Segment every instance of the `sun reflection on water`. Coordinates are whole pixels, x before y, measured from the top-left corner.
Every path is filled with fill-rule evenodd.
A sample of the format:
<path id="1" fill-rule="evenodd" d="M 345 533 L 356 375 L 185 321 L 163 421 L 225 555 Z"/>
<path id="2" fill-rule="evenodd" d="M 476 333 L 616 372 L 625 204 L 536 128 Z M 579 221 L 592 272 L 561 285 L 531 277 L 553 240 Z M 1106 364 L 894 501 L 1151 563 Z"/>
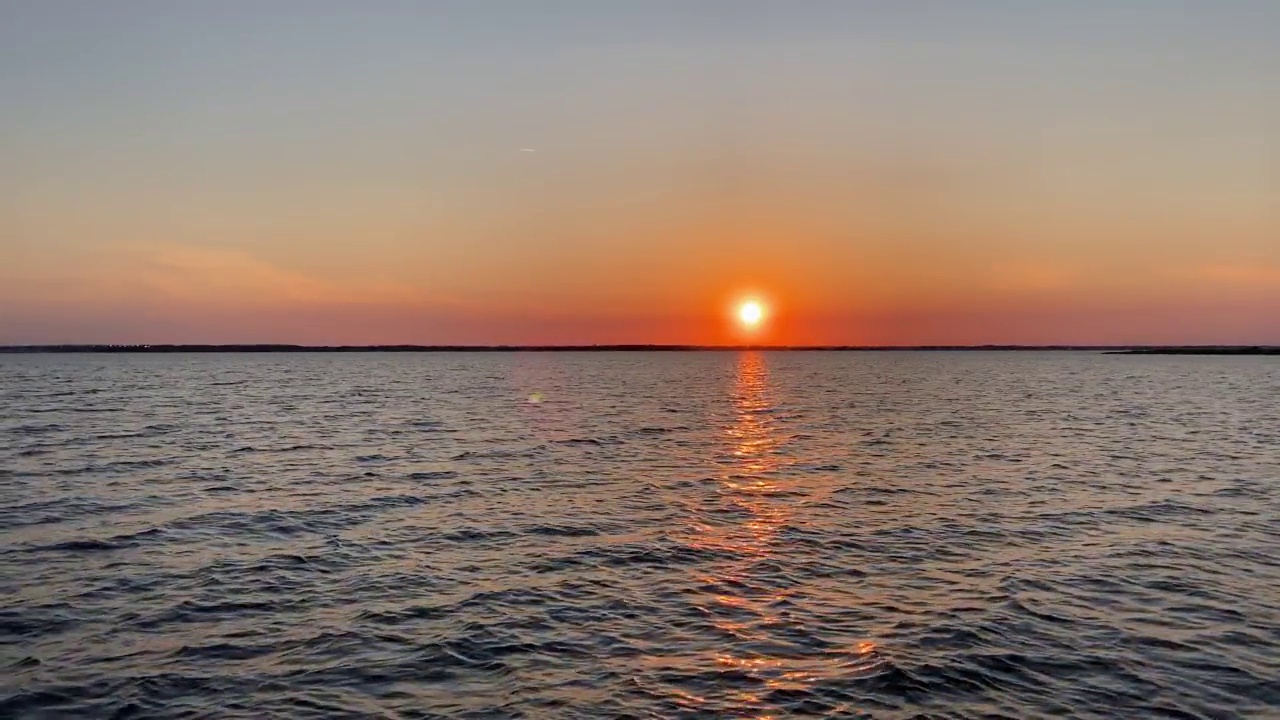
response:
<path id="1" fill-rule="evenodd" d="M 730 397 L 730 413 L 722 433 L 727 441 L 709 505 L 691 525 L 691 546 L 719 553 L 727 559 L 705 566 L 699 579 L 706 595 L 699 606 L 722 639 L 716 651 L 700 657 L 701 670 L 717 673 L 716 686 L 693 695 L 682 690 L 671 689 L 678 703 L 708 712 L 760 718 L 785 716 L 784 700 L 804 694 L 835 673 L 860 674 L 873 670 L 878 661 L 874 644 L 866 640 L 845 648 L 806 641 L 818 628 L 809 628 L 788 608 L 805 601 L 805 587 L 787 572 L 787 528 L 803 525 L 803 504 L 811 498 L 804 480 L 788 472 L 786 418 L 774 401 L 765 355 L 748 351 L 739 356 Z"/>

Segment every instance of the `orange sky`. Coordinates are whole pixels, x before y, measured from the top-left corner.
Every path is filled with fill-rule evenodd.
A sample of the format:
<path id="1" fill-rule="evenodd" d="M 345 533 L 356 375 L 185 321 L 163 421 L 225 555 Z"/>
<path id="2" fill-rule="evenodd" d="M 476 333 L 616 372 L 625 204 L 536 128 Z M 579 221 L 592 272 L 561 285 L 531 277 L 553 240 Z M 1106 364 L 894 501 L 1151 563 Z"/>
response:
<path id="1" fill-rule="evenodd" d="M 0 10 L 0 90 L 8 100 L 0 128 L 0 343 L 89 342 L 504 343 L 739 343 L 729 306 L 747 292 L 766 296 L 773 312 L 763 342 L 812 344 L 1149 343 L 1280 343 L 1280 50 L 1280 8 L 1266 1 L 1174 8 L 1155 2 L 1082 2 L 1052 9 L 979 2 L 905 8 L 828 3 L 790 14 L 775 3 L 735 3 L 731 21 L 715 5 L 551 3 L 535 14 L 522 4 L 381 5 L 372 10 L 324 1 L 259 7 L 246 2 L 100 13 L 93 4 L 12 5 Z"/>

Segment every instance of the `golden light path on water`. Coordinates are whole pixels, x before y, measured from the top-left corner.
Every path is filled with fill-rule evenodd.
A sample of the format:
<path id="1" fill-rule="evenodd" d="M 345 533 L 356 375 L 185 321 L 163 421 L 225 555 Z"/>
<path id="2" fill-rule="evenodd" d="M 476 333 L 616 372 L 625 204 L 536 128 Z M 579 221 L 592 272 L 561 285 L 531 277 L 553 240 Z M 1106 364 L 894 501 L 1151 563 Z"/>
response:
<path id="1" fill-rule="evenodd" d="M 716 479 L 715 493 L 721 510 L 708 519 L 705 512 L 690 522 L 691 546 L 733 559 L 701 567 L 711 569 L 697 579 L 709 596 L 701 608 L 728 643 L 696 659 L 721 679 L 708 693 L 671 688 L 678 705 L 691 709 L 768 720 L 783 716 L 781 700 L 807 691 L 827 679 L 846 680 L 874 675 L 883 661 L 873 641 L 863 640 L 846 647 L 805 646 L 794 639 L 817 629 L 804 627 L 800 618 L 808 613 L 793 613 L 788 608 L 807 601 L 807 587 L 787 581 L 785 530 L 790 526 L 803 526 L 805 505 L 824 495 L 826 487 L 807 487 L 804 476 L 787 474 L 787 466 L 795 462 L 786 450 L 788 438 L 778 419 L 780 409 L 774 405 L 765 354 L 753 351 L 740 354 L 730 395 L 731 413 L 722 433 L 726 444 L 724 469 Z M 858 707 L 844 706 L 837 712 L 858 714 Z"/>

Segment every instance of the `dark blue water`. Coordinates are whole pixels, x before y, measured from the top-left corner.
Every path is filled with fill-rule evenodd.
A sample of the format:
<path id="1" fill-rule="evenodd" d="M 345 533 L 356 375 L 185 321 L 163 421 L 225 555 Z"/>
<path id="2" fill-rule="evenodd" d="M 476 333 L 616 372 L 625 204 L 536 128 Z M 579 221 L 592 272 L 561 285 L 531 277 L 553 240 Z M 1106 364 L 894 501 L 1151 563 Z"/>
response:
<path id="1" fill-rule="evenodd" d="M 591 354 L 68 356 L 0 356 L 0 717 L 558 718 L 795 717 L 949 718 L 1280 717 L 1280 361 L 1272 358 L 1128 357 L 1078 353 L 607 353 Z"/>

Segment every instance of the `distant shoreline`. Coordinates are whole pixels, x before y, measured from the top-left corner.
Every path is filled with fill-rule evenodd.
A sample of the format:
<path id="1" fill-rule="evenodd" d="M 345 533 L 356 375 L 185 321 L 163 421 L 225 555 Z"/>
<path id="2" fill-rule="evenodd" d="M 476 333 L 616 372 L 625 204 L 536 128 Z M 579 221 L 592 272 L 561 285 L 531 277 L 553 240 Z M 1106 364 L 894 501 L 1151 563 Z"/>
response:
<path id="1" fill-rule="evenodd" d="M 592 345 L 395 345 L 316 346 L 281 344 L 231 344 L 209 345 L 193 344 L 91 345 L 68 344 L 64 345 L 40 345 L 0 346 L 0 354 L 133 353 L 342 353 L 523 352 L 684 352 L 769 351 L 804 352 L 820 351 L 833 352 L 950 351 L 1090 351 L 1121 355 L 1280 355 L 1280 346 L 1079 346 L 1057 345 L 895 346 L 846 346 L 669 345 L 627 344 Z"/>
<path id="2" fill-rule="evenodd" d="M 1103 354 L 1134 355 L 1280 355 L 1280 346 L 1186 346 L 1184 347 L 1142 347 L 1107 351 Z"/>

